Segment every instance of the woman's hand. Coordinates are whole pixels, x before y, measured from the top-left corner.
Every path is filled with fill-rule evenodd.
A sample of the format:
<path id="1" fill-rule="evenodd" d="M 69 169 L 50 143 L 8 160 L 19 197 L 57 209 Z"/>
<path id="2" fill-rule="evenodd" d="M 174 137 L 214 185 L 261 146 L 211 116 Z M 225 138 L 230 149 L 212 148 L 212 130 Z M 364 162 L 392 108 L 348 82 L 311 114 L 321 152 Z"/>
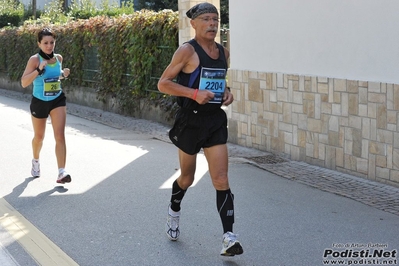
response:
<path id="1" fill-rule="evenodd" d="M 47 62 L 48 61 L 44 60 L 41 62 L 40 63 L 38 67 L 41 71 L 42 70 L 47 66 Z"/>
<path id="2" fill-rule="evenodd" d="M 63 71 L 63 77 L 66 78 L 70 75 L 70 69 L 68 68 L 64 68 Z"/>

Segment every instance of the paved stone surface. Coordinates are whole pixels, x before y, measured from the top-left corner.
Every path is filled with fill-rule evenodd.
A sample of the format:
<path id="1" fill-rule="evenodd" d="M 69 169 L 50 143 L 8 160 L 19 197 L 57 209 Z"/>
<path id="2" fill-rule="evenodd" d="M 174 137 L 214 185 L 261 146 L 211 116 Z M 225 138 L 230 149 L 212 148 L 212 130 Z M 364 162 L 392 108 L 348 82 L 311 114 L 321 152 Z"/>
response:
<path id="1" fill-rule="evenodd" d="M 399 189 L 395 187 L 388 185 L 368 180 L 332 170 L 310 165 L 303 162 L 289 161 L 284 163 L 269 164 L 255 163 L 260 167 L 275 174 L 322 190 L 350 198 L 381 210 L 397 215 L 399 215 Z"/>
<path id="2" fill-rule="evenodd" d="M 272 154 L 257 150 L 244 147 L 229 143 L 229 149 L 230 161 L 245 162 L 256 166 L 279 176 L 325 191 L 346 197 L 352 199 L 381 210 L 397 215 L 399 215 L 399 188 L 332 170 L 308 164 L 304 162 L 293 161 L 281 158 Z M 170 127 L 168 126 L 146 120 L 124 116 L 113 113 L 74 104 L 68 102 L 68 113 L 77 116 L 93 121 L 102 123 L 115 128 L 129 130 L 146 134 L 163 141 L 170 142 L 167 133 Z M 7 90 L 0 89 L 0 95 L 26 101 L 30 101 L 31 95 Z"/>

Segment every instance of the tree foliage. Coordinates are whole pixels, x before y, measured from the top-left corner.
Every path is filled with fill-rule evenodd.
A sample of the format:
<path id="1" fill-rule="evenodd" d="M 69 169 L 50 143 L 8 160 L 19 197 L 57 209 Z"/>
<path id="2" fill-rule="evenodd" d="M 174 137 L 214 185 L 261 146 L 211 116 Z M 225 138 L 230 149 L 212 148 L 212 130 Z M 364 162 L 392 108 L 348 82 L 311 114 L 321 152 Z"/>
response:
<path id="1" fill-rule="evenodd" d="M 220 8 L 221 24 L 228 28 L 229 22 L 229 0 L 220 0 Z"/>
<path id="2" fill-rule="evenodd" d="M 148 9 L 156 11 L 159 11 L 165 9 L 170 9 L 174 11 L 178 11 L 178 0 L 137 0 L 137 3 L 135 7 L 136 10 L 144 9 Z M 221 24 L 224 25 L 228 25 L 229 23 L 229 0 L 220 0 L 220 10 Z"/>
<path id="3" fill-rule="evenodd" d="M 143 9 L 147 9 L 151 10 L 158 11 L 166 9 L 170 9 L 174 11 L 177 11 L 178 9 L 178 0 L 154 0 L 150 1 L 146 0 L 139 0 L 137 1 L 138 5 L 136 6 L 136 10 Z"/>

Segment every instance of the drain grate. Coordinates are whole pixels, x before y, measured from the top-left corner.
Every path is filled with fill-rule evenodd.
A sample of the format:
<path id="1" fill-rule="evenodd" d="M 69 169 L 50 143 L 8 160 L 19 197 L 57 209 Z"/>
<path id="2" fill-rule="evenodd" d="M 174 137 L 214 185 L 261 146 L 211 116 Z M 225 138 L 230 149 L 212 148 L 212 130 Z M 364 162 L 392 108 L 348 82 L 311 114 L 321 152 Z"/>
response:
<path id="1" fill-rule="evenodd" d="M 287 162 L 289 161 L 276 155 L 267 155 L 265 156 L 249 157 L 248 159 L 260 164 L 275 164 L 280 163 Z"/>

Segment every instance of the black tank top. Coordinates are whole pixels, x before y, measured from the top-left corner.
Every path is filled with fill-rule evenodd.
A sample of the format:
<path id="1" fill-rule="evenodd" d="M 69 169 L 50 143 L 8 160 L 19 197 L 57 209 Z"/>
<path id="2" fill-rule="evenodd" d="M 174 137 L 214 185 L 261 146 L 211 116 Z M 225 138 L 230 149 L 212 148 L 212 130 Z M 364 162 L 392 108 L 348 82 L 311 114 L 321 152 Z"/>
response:
<path id="1" fill-rule="evenodd" d="M 200 62 L 198 67 L 192 73 L 188 73 L 180 72 L 177 77 L 177 83 L 187 87 L 194 88 L 198 88 L 199 86 L 200 75 L 202 67 L 215 68 L 223 68 L 227 70 L 227 63 L 225 55 L 223 46 L 217 43 L 216 44 L 219 50 L 219 55 L 218 59 L 212 59 L 202 48 L 194 39 L 192 39 L 186 43 L 188 43 L 193 46 L 199 58 Z M 201 111 L 205 111 L 206 112 L 218 109 L 221 107 L 221 104 L 210 103 L 202 105 L 199 104 L 195 101 L 189 98 L 183 97 L 178 97 L 177 102 L 179 106 L 185 109 Z"/>

